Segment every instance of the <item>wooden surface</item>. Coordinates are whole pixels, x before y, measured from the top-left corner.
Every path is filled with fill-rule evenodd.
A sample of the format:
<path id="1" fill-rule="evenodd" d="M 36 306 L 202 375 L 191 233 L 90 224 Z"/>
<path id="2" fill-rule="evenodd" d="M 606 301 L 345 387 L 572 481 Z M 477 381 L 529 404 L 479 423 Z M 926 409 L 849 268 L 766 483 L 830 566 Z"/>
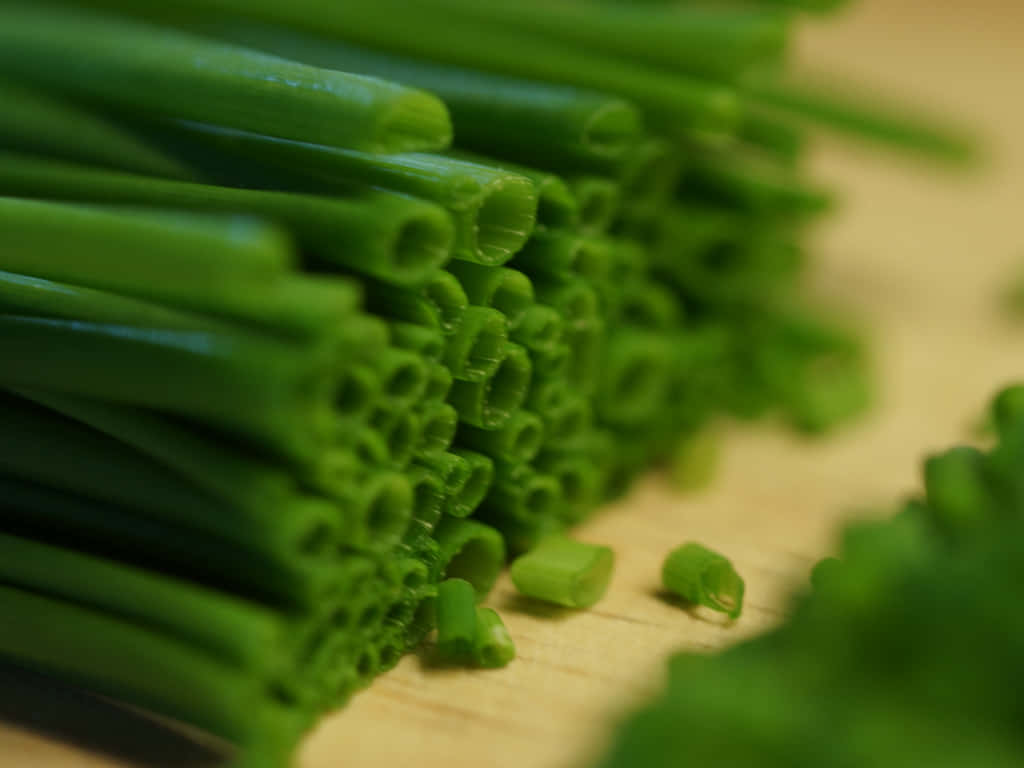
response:
<path id="1" fill-rule="evenodd" d="M 914 95 L 914 101 L 957 114 L 985 132 L 990 159 L 985 170 L 960 176 L 847 145 L 820 146 L 811 165 L 816 176 L 842 191 L 843 210 L 817 232 L 816 265 L 809 282 L 820 297 L 856 313 L 873 334 L 879 389 L 877 408 L 862 423 L 824 441 L 806 441 L 771 424 L 728 428 L 720 475 L 712 490 L 686 497 L 677 495 L 656 475 L 645 480 L 628 499 L 602 513 L 578 531 L 581 538 L 614 546 L 619 560 L 608 596 L 591 611 L 537 617 L 518 601 L 506 577 L 500 582 L 489 602 L 501 612 L 518 646 L 518 659 L 504 671 L 433 671 L 412 655 L 318 728 L 300 757 L 303 768 L 393 766 L 570 768 L 585 763 L 605 743 L 616 716 L 656 684 L 663 659 L 672 649 L 713 649 L 777 622 L 789 587 L 805 578 L 810 565 L 828 550 L 837 521 L 871 505 L 890 501 L 918 486 L 918 462 L 922 454 L 965 438 L 985 399 L 1001 383 L 1024 374 L 1024 331 L 999 316 L 996 299 L 1005 276 L 1024 267 L 1024 10 L 1018 0 L 936 3 L 931 0 L 865 0 L 842 18 L 808 27 L 801 36 L 800 59 L 821 69 L 884 84 L 888 93 Z M 655 596 L 661 560 L 670 547 L 692 537 L 729 554 L 747 582 L 748 601 L 742 618 L 731 628 L 666 604 Z M 116 764 L 0 723 L 0 767 L 89 768 Z"/>

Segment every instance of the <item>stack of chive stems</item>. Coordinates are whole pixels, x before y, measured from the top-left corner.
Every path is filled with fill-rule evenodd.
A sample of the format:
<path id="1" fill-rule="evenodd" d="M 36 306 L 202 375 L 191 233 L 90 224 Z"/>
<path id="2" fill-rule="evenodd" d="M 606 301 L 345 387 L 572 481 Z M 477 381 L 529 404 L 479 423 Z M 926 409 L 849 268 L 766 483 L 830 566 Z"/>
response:
<path id="1" fill-rule="evenodd" d="M 928 128 L 791 89 L 780 78 L 794 3 L 643 5 L 437 0 L 187 0 L 167 6 L 112 0 L 60 3 L 0 1 L 0 382 L 0 620 L 0 660 L 61 678 L 209 731 L 237 745 L 243 758 L 284 764 L 304 731 L 422 641 L 433 627 L 437 583 L 464 578 L 484 598 L 507 557 L 583 519 L 718 412 L 758 415 L 775 408 L 804 430 L 821 430 L 857 411 L 866 399 L 859 341 L 800 307 L 801 233 L 829 202 L 799 171 L 809 126 L 816 121 L 945 156 L 960 156 L 962 144 Z"/>

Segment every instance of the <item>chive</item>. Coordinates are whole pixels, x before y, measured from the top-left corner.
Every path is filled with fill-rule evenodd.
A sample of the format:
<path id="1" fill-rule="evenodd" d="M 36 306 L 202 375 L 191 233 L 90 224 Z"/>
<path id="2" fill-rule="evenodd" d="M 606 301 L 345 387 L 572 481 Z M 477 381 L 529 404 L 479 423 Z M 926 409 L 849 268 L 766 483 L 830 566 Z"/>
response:
<path id="1" fill-rule="evenodd" d="M 496 459 L 510 464 L 529 463 L 540 449 L 544 436 L 543 423 L 537 415 L 527 411 L 520 410 L 515 412 L 501 428 L 493 430 L 480 429 L 467 425 L 461 425 L 458 430 L 458 442 Z"/>
<path id="2" fill-rule="evenodd" d="M 571 275 L 550 276 L 538 273 L 534 278 L 534 286 L 538 302 L 548 305 L 556 309 L 562 314 L 566 324 L 567 331 L 579 326 L 591 324 L 599 315 L 599 301 L 596 293 L 587 280 Z"/>
<path id="3" fill-rule="evenodd" d="M 442 155 L 419 154 L 377 155 L 202 125 L 184 124 L 181 128 L 222 153 L 275 168 L 278 174 L 283 174 L 284 185 L 297 191 L 330 194 L 370 188 L 387 189 L 431 201 L 448 210 L 455 223 L 454 257 L 488 265 L 501 264 L 523 245 L 534 225 L 537 206 L 537 194 L 532 181 L 524 176 L 488 165 L 465 161 Z"/>
<path id="4" fill-rule="evenodd" d="M 623 156 L 616 168 L 616 178 L 620 186 L 622 199 L 637 202 L 645 201 L 657 204 L 665 201 L 670 197 L 683 170 L 683 162 L 677 146 L 671 142 L 658 138 L 650 138 L 633 145 Z"/>
<path id="5" fill-rule="evenodd" d="M 428 458 L 447 451 L 454 440 L 458 423 L 458 413 L 447 403 L 435 402 L 423 406 L 420 416 L 421 420 L 421 432 L 420 439 L 416 447 L 416 457 L 421 458 Z"/>
<path id="6" fill-rule="evenodd" d="M 378 432 L 386 446 L 389 466 L 402 469 L 412 460 L 421 437 L 422 426 L 417 414 L 408 408 L 398 409 L 394 407 L 384 407 L 377 410 L 370 416 L 370 426 Z"/>
<path id="7" fill-rule="evenodd" d="M 431 402 L 439 402 L 444 400 L 447 396 L 453 383 L 453 378 L 448 368 L 444 365 L 440 363 L 436 363 L 428 367 L 429 377 L 427 387 L 423 396 L 424 400 Z"/>
<path id="8" fill-rule="evenodd" d="M 577 176 L 569 179 L 570 187 L 579 207 L 580 228 L 589 233 L 599 233 L 605 231 L 610 225 L 617 211 L 620 198 L 619 188 L 612 180 L 594 176 Z"/>
<path id="9" fill-rule="evenodd" d="M 119 563 L 18 537 L 0 534 L 0 574 L 6 584 L 51 597 L 65 599 L 164 632 L 256 675 L 265 677 L 283 650 L 285 626 L 279 617 L 260 607 L 197 586 Z"/>
<path id="10" fill-rule="evenodd" d="M 445 334 L 455 333 L 461 325 L 463 312 L 470 302 L 456 279 L 444 271 L 437 271 L 422 284 L 414 287 L 404 287 L 373 280 L 363 280 L 368 309 L 378 314 L 412 324 L 441 330 Z"/>
<path id="11" fill-rule="evenodd" d="M 851 93 L 848 88 L 834 83 L 815 85 L 751 80 L 744 84 L 743 93 L 757 107 L 790 119 L 796 118 L 808 123 L 817 124 L 858 137 L 891 145 L 900 149 L 917 151 L 933 158 L 959 163 L 970 161 L 977 154 L 973 141 L 958 129 L 947 127 L 914 113 L 892 110 L 881 103 L 872 103 L 860 95 Z"/>
<path id="12" fill-rule="evenodd" d="M 436 605 L 437 627 L 437 650 L 442 657 L 451 661 L 466 661 L 471 658 L 476 642 L 477 623 L 476 608 L 476 593 L 472 584 L 460 578 L 449 578 L 439 584 Z"/>
<path id="13" fill-rule="evenodd" d="M 495 165 L 524 176 L 533 181 L 537 193 L 538 203 L 536 218 L 536 229 L 570 229 L 578 225 L 578 204 L 564 180 L 555 174 L 527 166 L 469 152 L 459 150 L 448 153 L 455 157 L 487 165 Z M 497 151 L 504 151 L 501 147 Z"/>
<path id="14" fill-rule="evenodd" d="M 242 744 L 256 743 L 279 730 L 291 715 L 271 702 L 260 689 L 261 682 L 209 659 L 176 642 L 130 624 L 73 605 L 7 587 L 0 587 L 0 601 L 6 629 L 0 638 L 0 656 L 22 665 L 65 678 L 91 689 L 199 727 Z M 75 654 L 67 653 L 67 638 L 75 639 Z"/>
<path id="15" fill-rule="evenodd" d="M 490 429 L 500 428 L 523 403 L 529 388 L 532 369 L 529 356 L 525 349 L 513 343 L 506 343 L 502 349 L 500 361 L 492 374 L 484 380 L 474 382 L 462 380 L 455 380 L 448 400 L 458 412 L 460 421 L 479 428 Z"/>
<path id="16" fill-rule="evenodd" d="M 662 122 L 689 134 L 718 135 L 731 130 L 738 115 L 738 101 L 731 89 L 672 73 L 664 73 L 610 56 L 577 49 L 557 41 L 492 24 L 444 14 L 428 6 L 411 6 L 402 0 L 387 0 L 383 2 L 348 2 L 343 5 L 326 3 L 322 0 L 306 0 L 285 6 L 265 2 L 255 3 L 239 0 L 217 0 L 214 10 L 208 2 L 201 5 L 206 18 L 212 10 L 228 16 L 271 22 L 369 47 L 379 48 L 410 56 L 520 77 L 610 91 L 641 105 Z M 402 24 L 394 24 L 394 18 L 402 18 Z"/>
<path id="17" fill-rule="evenodd" d="M 426 388 L 429 376 L 426 363 L 420 355 L 406 350 L 393 347 L 387 347 L 373 351 L 373 361 L 381 387 L 380 396 L 387 401 L 389 407 L 401 407 L 410 406 L 421 397 Z"/>
<path id="18" fill-rule="evenodd" d="M 317 351 L 294 349 L 256 337 L 239 334 L 173 331 L 41 318 L 0 316 L 0 356 L 18 363 L 4 367 L 0 379 L 6 386 L 48 389 L 132 405 L 148 407 L 201 420 L 254 441 L 258 445 L 294 461 L 309 462 L 328 436 L 328 411 L 332 384 Z"/>
<path id="19" fill-rule="evenodd" d="M 727 559 L 695 542 L 690 542 L 672 551 L 666 558 L 663 565 L 662 578 L 664 588 L 691 603 L 704 606 L 727 614 L 733 620 L 741 614 L 744 591 L 744 582 Z"/>
<path id="20" fill-rule="evenodd" d="M 640 280 L 630 280 L 615 287 L 619 294 L 616 298 L 618 322 L 651 331 L 667 333 L 679 328 L 683 323 L 683 311 L 677 293 L 661 285 Z"/>
<path id="21" fill-rule="evenodd" d="M 993 399 L 990 408 L 995 429 L 1002 439 L 1006 439 L 1017 429 L 1024 418 L 1024 385 L 1017 384 L 1003 388 Z"/>
<path id="22" fill-rule="evenodd" d="M 545 348 L 532 350 L 531 359 L 534 370 L 538 379 L 553 379 L 561 381 L 568 379 L 571 355 L 571 351 L 568 343 L 558 343 Z M 563 338 L 567 340 L 570 334 L 566 333 Z M 543 414 L 547 414 L 546 407 Z"/>
<path id="23" fill-rule="evenodd" d="M 607 589 L 611 577 L 614 560 L 612 550 L 606 547 L 588 544 L 559 536 L 552 536 L 541 541 L 536 548 L 515 560 L 510 567 L 510 576 L 517 589 L 525 595 L 541 600 L 572 608 L 585 608 L 591 606 L 601 599 Z"/>
<path id="24" fill-rule="evenodd" d="M 137 509 L 140 514 L 175 525 L 192 528 L 270 553 L 276 552 L 315 558 L 324 556 L 341 524 L 338 509 L 325 500 L 294 495 L 280 506 L 223 504 L 127 446 L 79 424 L 25 402 L 3 397 L 0 402 L 5 428 L 0 435 L 0 468 L 9 475 L 78 493 L 97 499 Z"/>
<path id="25" fill-rule="evenodd" d="M 490 458 L 480 453 L 462 448 L 454 448 L 452 452 L 464 459 L 469 469 L 469 475 L 457 494 L 450 497 L 446 502 L 445 513 L 455 518 L 466 517 L 472 514 L 486 495 L 490 487 L 494 473 L 494 464 Z"/>
<path id="26" fill-rule="evenodd" d="M 481 382 L 495 374 L 501 364 L 507 341 L 507 320 L 503 314 L 495 309 L 483 307 L 469 307 L 463 314 L 463 321 L 453 336 L 449 338 L 444 361 L 454 377 L 467 381 Z"/>
<path id="27" fill-rule="evenodd" d="M 604 374 L 598 384 L 598 394 L 595 406 L 602 419 L 615 424 L 637 424 L 647 418 L 662 405 L 668 392 L 671 352 L 671 348 L 666 336 L 638 331 L 624 330 L 609 336 L 603 360 Z"/>
<path id="28" fill-rule="evenodd" d="M 440 548 L 439 566 L 441 574 L 446 578 L 464 579 L 473 585 L 480 600 L 490 591 L 504 564 L 505 556 L 505 544 L 501 534 L 492 528 L 475 520 L 469 519 L 444 518 L 436 527 L 435 538 Z"/>
<path id="29" fill-rule="evenodd" d="M 123 128 L 82 107 L 43 92 L 0 80 L 0 101 L 5 105 L 0 120 L 0 141 L 7 148 L 44 154 L 97 165 L 162 177 L 186 179 L 192 177 L 192 171 Z"/>
<path id="30" fill-rule="evenodd" d="M 450 505 L 452 501 L 463 491 L 472 473 L 472 469 L 466 458 L 453 452 L 446 452 L 439 455 L 416 460 L 417 462 L 438 476 L 443 486 L 444 494 L 444 501 L 442 509 Z"/>
<path id="31" fill-rule="evenodd" d="M 557 276 L 574 271 L 584 246 L 585 240 L 572 232 L 562 231 L 551 231 L 549 232 L 535 232 L 521 252 L 514 257 L 512 266 L 532 276 L 539 274 Z"/>
<path id="32" fill-rule="evenodd" d="M 944 453 L 929 457 L 924 464 L 924 479 L 928 505 L 931 515 L 942 529 L 955 535 L 962 535 L 967 531 L 989 525 L 998 512 L 993 506 L 993 499 L 986 481 L 985 454 L 971 446 L 958 446 Z"/>
<path id="33" fill-rule="evenodd" d="M 568 383 L 563 379 L 534 377 L 525 404 L 528 409 L 538 414 L 542 420 L 548 420 L 548 414 L 555 409 L 560 408 L 568 396 Z"/>
<path id="34" fill-rule="evenodd" d="M 430 535 L 441 516 L 445 493 L 444 485 L 436 473 L 424 466 L 414 465 L 408 468 L 405 473 L 413 493 L 413 505 L 412 518 L 403 541 L 411 546 L 421 542 L 422 538 Z"/>
<path id="35" fill-rule="evenodd" d="M 445 341 L 440 332 L 430 328 L 409 323 L 393 322 L 390 325 L 392 343 L 397 347 L 416 353 L 428 361 L 439 361 L 444 351 Z"/>
<path id="36" fill-rule="evenodd" d="M 569 448 L 577 446 L 588 438 L 593 424 L 593 409 L 590 398 L 571 394 L 562 399 L 544 414 L 546 445 Z"/>
<path id="37" fill-rule="evenodd" d="M 476 608 L 476 631 L 473 648 L 473 657 L 476 665 L 485 668 L 498 668 L 507 666 L 515 657 L 515 647 L 510 634 L 499 616 L 494 610 L 482 606 Z"/>
<path id="38" fill-rule="evenodd" d="M 605 328 L 602 321 L 594 321 L 580 324 L 569 329 L 566 335 L 566 341 L 570 354 L 568 362 L 568 376 L 570 384 L 583 394 L 590 395 L 602 384 L 598 374 L 601 370 L 603 349 L 605 345 Z M 634 392 L 630 397 L 638 397 Z"/>
<path id="39" fill-rule="evenodd" d="M 641 134 L 641 119 L 637 109 L 625 100 L 606 94 L 516 78 L 394 55 L 384 51 L 347 45 L 336 40 L 311 36 L 323 32 L 312 28 L 309 35 L 237 22 L 213 25 L 211 31 L 227 39 L 313 65 L 379 77 L 416 86 L 439 95 L 451 112 L 458 145 L 479 152 L 544 167 L 551 158 L 567 156 L 583 160 L 616 156 Z"/>
<path id="40" fill-rule="evenodd" d="M 162 464 L 200 488 L 227 503 L 254 510 L 275 511 L 284 508 L 295 491 L 295 481 L 278 467 L 232 450 L 187 426 L 148 411 L 44 391 L 17 390 L 18 395 L 111 437 Z"/>
<path id="41" fill-rule="evenodd" d="M 710 78 L 729 78 L 755 67 L 765 67 L 780 60 L 786 45 L 789 19 L 786 15 L 753 9 L 683 7 L 667 9 L 649 5 L 607 4 L 594 7 L 546 3 L 536 0 L 492 8 L 464 0 L 430 0 L 426 5 L 443 14 L 535 34 L 540 38 L 557 40 L 567 46 L 608 53 L 629 60 Z"/>
<path id="42" fill-rule="evenodd" d="M 519 320 L 510 330 L 510 340 L 521 345 L 532 352 L 543 351 L 549 351 L 561 342 L 563 334 L 563 325 L 562 316 L 555 309 L 542 305 L 532 305 L 524 310 Z"/>
<path id="43" fill-rule="evenodd" d="M 333 586 L 332 570 L 305 558 L 251 546 L 238 538 L 207 533 L 197 537 L 195 530 L 151 519 L 106 500 L 101 502 L 70 495 L 48 486 L 37 485 L 0 475 L 0 488 L 3 500 L 0 504 L 0 519 L 7 531 L 91 552 L 173 575 L 201 581 L 219 588 L 291 609 L 318 605 Z"/>
<path id="44" fill-rule="evenodd" d="M 774 116 L 764 110 L 747 106 L 739 131 L 739 138 L 745 142 L 770 155 L 774 160 L 790 167 L 796 166 L 805 153 L 808 142 L 808 135 L 806 131 L 783 116 Z"/>
<path id="45" fill-rule="evenodd" d="M 20 7 L 5 7 L 0 14 L 0 67 L 11 74 L 70 95 L 123 109 L 208 122 L 299 140 L 383 152 L 443 149 L 451 140 L 451 126 L 445 106 L 432 95 L 376 79 L 311 67 L 258 52 L 151 25 L 76 11 Z M 68 67 L 73 68 L 78 76 L 67 78 Z M 189 99 L 178 98 L 185 91 Z"/>
<path id="46" fill-rule="evenodd" d="M 404 284 L 421 283 L 448 258 L 454 234 L 450 217 L 440 208 L 427 202 L 383 192 L 368 193 L 347 199 L 224 187 L 152 178 L 0 152 L 0 193 L 37 197 L 143 206 L 161 206 L 206 212 L 251 213 L 288 225 L 303 250 L 311 254 L 315 263 L 348 269 Z"/>
<path id="47" fill-rule="evenodd" d="M 493 521 L 505 533 L 509 527 L 524 524 L 531 525 L 555 515 L 559 494 L 559 487 L 556 478 L 538 472 L 528 465 L 499 465 L 489 494 L 482 504 L 479 513 L 482 519 Z"/>
<path id="48" fill-rule="evenodd" d="M 614 242 L 609 238 L 598 236 L 588 236 L 583 239 L 575 262 L 573 271 L 578 275 L 591 281 L 602 295 L 607 292 L 607 285 L 611 279 L 611 272 L 613 264 L 613 254 Z"/>
<path id="49" fill-rule="evenodd" d="M 491 267 L 465 262 L 454 262 L 447 265 L 447 270 L 457 278 L 471 303 L 478 306 L 493 308 L 501 312 L 513 326 L 517 323 L 526 309 L 533 304 L 534 296 L 532 283 L 526 275 L 514 269 Z"/>
<path id="50" fill-rule="evenodd" d="M 557 516 L 568 524 L 578 523 L 592 510 L 599 498 L 601 482 L 601 474 L 595 466 L 591 457 L 585 453 L 576 453 L 564 451 L 562 445 L 556 445 L 557 450 L 547 450 L 538 456 L 535 463 L 538 469 L 554 478 L 560 487 L 560 505 L 556 512 Z"/>
<path id="51" fill-rule="evenodd" d="M 405 476 L 397 472 L 375 470 L 367 473 L 358 484 L 349 489 L 349 507 L 354 523 L 344 544 L 355 549 L 382 552 L 397 544 L 405 533 L 411 520 L 414 500 L 411 486 Z"/>

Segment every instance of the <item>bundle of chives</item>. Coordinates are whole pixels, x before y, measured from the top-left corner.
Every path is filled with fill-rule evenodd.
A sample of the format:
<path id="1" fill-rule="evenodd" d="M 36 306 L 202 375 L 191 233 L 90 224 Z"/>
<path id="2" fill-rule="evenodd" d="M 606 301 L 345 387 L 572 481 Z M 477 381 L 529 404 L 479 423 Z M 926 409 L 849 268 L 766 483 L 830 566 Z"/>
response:
<path id="1" fill-rule="evenodd" d="M 0 89 L 13 106 L 0 120 L 0 195 L 0 213 L 0 348 L 6 352 L 0 468 L 0 545 L 12 555 L 0 569 L 38 603 L 0 599 L 19 615 L 49 616 L 66 627 L 105 626 L 119 644 L 144 631 L 154 657 L 190 677 L 211 646 L 254 664 L 215 672 L 192 712 L 165 676 L 100 678 L 109 659 L 97 653 L 77 665 L 46 644 L 32 657 L 20 635 L 0 653 L 220 733 L 278 764 L 300 730 L 391 666 L 446 616 L 437 585 L 461 578 L 473 588 L 460 637 L 468 660 L 482 667 L 506 664 L 514 647 L 497 616 L 471 605 L 491 588 L 508 552 L 543 547 L 512 574 L 538 596 L 578 606 L 598 598 L 610 569 L 610 554 L 549 536 L 585 518 L 597 502 L 624 492 L 636 472 L 671 455 L 719 409 L 752 414 L 779 407 L 801 429 L 817 431 L 857 411 L 866 397 L 859 343 L 792 306 L 804 224 L 828 202 L 799 172 L 808 117 L 935 150 L 941 145 L 877 115 L 863 118 L 774 82 L 788 28 L 786 16 L 763 9 L 475 5 L 465 0 L 281 3 L 191 0 L 167 9 L 116 0 L 62 0 L 60 4 L 11 2 L 0 8 Z M 970 456 L 937 459 L 942 482 L 931 484 L 953 526 L 972 481 Z M 276 744 L 260 743 L 224 702 L 260 711 Z M 25 553 L 58 562 L 66 573 L 42 574 Z M 60 52 L 83 73 L 71 83 L 57 67 Z M 227 637 L 232 621 L 253 623 L 252 638 Z M 98 589 L 116 581 L 138 590 L 120 597 Z M 109 15 L 67 10 L 67 5 L 102 5 Z M 92 585 L 74 583 L 70 571 L 95 574 Z M 85 133 L 80 147 L 69 132 L 80 119 Z"/>

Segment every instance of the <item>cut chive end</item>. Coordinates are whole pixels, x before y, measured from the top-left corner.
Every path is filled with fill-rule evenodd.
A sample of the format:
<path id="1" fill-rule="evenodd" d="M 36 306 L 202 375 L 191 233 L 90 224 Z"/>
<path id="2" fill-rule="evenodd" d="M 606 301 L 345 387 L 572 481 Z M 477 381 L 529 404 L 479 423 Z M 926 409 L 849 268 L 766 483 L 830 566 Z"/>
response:
<path id="1" fill-rule="evenodd" d="M 506 176 L 486 190 L 477 212 L 476 221 L 476 243 L 475 256 L 481 264 L 496 266 L 503 264 L 524 246 L 533 229 L 536 220 L 538 205 L 538 194 L 533 182 L 524 177 Z"/>
<path id="2" fill-rule="evenodd" d="M 510 567 L 510 575 L 517 589 L 527 596 L 572 608 L 586 608 L 596 603 L 606 592 L 614 566 L 614 556 L 611 549 L 572 540 L 556 534 L 542 540 L 535 549 L 518 558 Z"/>
<path id="3" fill-rule="evenodd" d="M 427 152 L 444 150 L 450 146 L 453 134 L 452 124 L 447 108 L 441 100 L 428 92 L 402 87 L 402 93 L 384 114 L 377 127 L 377 143 L 375 150 L 380 153 Z"/>

